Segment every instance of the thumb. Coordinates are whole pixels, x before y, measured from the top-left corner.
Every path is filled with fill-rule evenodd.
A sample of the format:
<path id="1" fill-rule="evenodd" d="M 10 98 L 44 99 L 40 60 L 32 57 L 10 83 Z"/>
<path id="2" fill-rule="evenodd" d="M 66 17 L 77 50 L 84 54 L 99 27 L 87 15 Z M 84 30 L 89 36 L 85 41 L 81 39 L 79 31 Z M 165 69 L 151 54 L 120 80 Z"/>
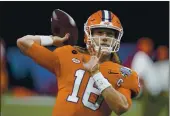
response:
<path id="1" fill-rule="evenodd" d="M 68 32 L 67 34 L 65 34 L 64 38 L 63 36 L 63 41 L 65 41 L 69 39 L 70 35 Z"/>
<path id="2" fill-rule="evenodd" d="M 86 62 L 85 58 L 82 54 L 81 59 L 84 65 Z"/>
<path id="3" fill-rule="evenodd" d="M 64 37 L 54 36 L 52 36 L 54 43 L 53 41 L 53 45 L 58 46 L 62 46 L 64 41 L 68 40 L 70 36 L 70 34 L 68 32 L 67 35 L 66 33 Z"/>

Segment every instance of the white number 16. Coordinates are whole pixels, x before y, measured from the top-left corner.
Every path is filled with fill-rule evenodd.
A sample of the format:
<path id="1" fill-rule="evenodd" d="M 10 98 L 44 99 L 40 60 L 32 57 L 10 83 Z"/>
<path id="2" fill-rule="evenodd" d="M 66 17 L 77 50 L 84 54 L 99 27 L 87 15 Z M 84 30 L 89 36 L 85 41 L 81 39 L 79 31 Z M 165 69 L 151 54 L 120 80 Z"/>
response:
<path id="1" fill-rule="evenodd" d="M 94 87 L 93 88 L 94 82 L 94 81 L 92 77 L 90 77 L 86 88 L 84 93 L 82 101 L 83 105 L 93 110 L 97 110 L 100 106 L 102 102 L 101 102 L 97 105 L 96 105 L 93 103 L 89 101 L 90 94 L 93 93 L 97 95 L 101 95 L 100 94 L 99 90 Z M 68 101 L 72 102 L 77 103 L 79 99 L 78 94 L 79 88 L 80 90 L 80 85 L 84 76 L 85 72 L 85 71 L 80 69 L 76 71 L 75 76 L 76 77 L 75 80 L 73 87 L 72 93 L 68 96 L 67 101 Z"/>

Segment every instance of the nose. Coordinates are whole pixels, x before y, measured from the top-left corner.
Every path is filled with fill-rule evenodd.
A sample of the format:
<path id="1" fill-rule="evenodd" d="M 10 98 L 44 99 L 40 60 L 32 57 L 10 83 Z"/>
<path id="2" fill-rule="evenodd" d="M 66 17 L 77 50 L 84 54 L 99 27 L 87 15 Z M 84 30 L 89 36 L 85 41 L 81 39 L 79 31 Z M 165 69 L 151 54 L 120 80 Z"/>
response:
<path id="1" fill-rule="evenodd" d="M 105 37 L 107 36 L 107 33 L 104 32 L 102 36 Z"/>
<path id="2" fill-rule="evenodd" d="M 104 38 L 107 37 L 107 34 L 105 33 L 104 32 L 102 36 L 104 37 L 102 40 L 103 42 L 107 42 L 108 41 L 107 38 Z"/>

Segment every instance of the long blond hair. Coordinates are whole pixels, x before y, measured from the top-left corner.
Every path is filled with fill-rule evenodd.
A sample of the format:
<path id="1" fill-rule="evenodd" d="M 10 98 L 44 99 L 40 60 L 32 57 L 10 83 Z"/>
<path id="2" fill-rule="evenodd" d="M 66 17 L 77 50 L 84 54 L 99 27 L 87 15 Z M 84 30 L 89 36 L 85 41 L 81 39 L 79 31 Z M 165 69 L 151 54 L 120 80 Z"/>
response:
<path id="1" fill-rule="evenodd" d="M 114 61 L 112 62 L 120 64 L 122 63 L 120 59 L 119 54 L 117 52 L 113 52 L 112 54 L 111 52 L 111 56 L 110 61 Z M 78 50 L 80 52 L 86 54 L 88 54 L 88 52 L 87 48 L 85 48 L 78 46 L 74 46 L 74 48 Z"/>

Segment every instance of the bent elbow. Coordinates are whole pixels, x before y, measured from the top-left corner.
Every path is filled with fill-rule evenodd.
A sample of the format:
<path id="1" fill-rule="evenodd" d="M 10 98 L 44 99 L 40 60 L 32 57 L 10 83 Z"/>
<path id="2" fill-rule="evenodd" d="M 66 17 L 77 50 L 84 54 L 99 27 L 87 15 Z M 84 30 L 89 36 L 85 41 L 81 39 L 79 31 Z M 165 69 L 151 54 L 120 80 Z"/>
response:
<path id="1" fill-rule="evenodd" d="M 16 43 L 18 47 L 25 44 L 27 40 L 27 36 L 23 36 L 25 37 L 18 38 Z"/>
<path id="2" fill-rule="evenodd" d="M 123 113 L 127 112 L 129 108 L 127 104 L 126 106 L 120 105 L 122 106 L 119 106 L 115 112 L 118 116 L 123 114 Z"/>
<path id="3" fill-rule="evenodd" d="M 34 41 L 30 39 L 30 36 L 28 35 L 26 36 L 25 36 L 16 40 L 18 41 L 16 42 L 17 46 L 21 49 L 26 49 L 32 46 L 32 45 Z"/>
<path id="4" fill-rule="evenodd" d="M 17 39 L 16 43 L 18 47 L 20 47 L 22 43 L 22 41 L 20 37 L 19 39 Z"/>

